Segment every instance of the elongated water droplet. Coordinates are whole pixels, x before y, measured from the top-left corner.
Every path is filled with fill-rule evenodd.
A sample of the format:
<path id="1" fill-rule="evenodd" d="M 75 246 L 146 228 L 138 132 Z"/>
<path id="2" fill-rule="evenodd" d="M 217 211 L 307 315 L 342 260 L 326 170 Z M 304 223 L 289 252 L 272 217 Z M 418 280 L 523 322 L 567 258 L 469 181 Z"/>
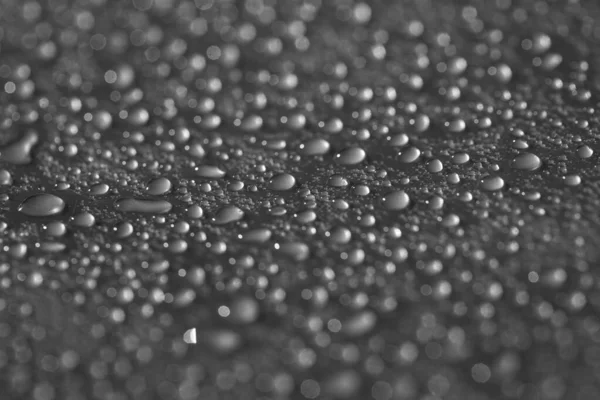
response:
<path id="1" fill-rule="evenodd" d="M 121 198 L 115 203 L 115 207 L 118 211 L 125 212 L 150 213 L 156 214 L 160 214 L 169 212 L 172 208 L 172 204 L 165 200 L 153 200 L 129 198 Z"/>
<path id="2" fill-rule="evenodd" d="M 300 153 L 304 155 L 314 156 L 323 155 L 330 151 L 330 144 L 327 140 L 319 138 L 315 138 L 307 141 L 299 146 Z"/>
<path id="3" fill-rule="evenodd" d="M 282 173 L 275 176 L 271 179 L 268 186 L 270 190 L 279 191 L 286 191 L 294 187 L 296 183 L 295 177 L 291 175 L 286 173 Z"/>
<path id="4" fill-rule="evenodd" d="M 18 209 L 22 213 L 29 216 L 43 217 L 50 216 L 62 213 L 66 205 L 65 201 L 61 198 L 52 194 L 42 193 L 44 194 L 37 194 L 29 197 L 22 202 Z"/>
<path id="5" fill-rule="evenodd" d="M 410 204 L 410 199 L 407 193 L 402 190 L 397 190 L 387 194 L 382 198 L 382 202 L 385 208 L 389 210 L 394 210 L 396 211 L 405 209 Z"/>
<path id="6" fill-rule="evenodd" d="M 482 184 L 482 188 L 487 191 L 496 191 L 502 189 L 504 186 L 504 181 L 501 177 L 497 176 L 487 176 L 482 179 L 481 184 Z"/>
<path id="7" fill-rule="evenodd" d="M 211 179 L 220 179 L 226 176 L 226 172 L 220 168 L 216 166 L 204 165 L 196 167 L 195 171 L 197 176 L 204 178 Z"/>
<path id="8" fill-rule="evenodd" d="M 417 148 L 415 147 L 411 147 L 399 153 L 399 161 L 403 163 L 412 163 L 418 160 L 421 154 L 421 151 Z"/>
<path id="9" fill-rule="evenodd" d="M 532 153 L 522 153 L 514 158 L 511 162 L 511 166 L 516 169 L 528 171 L 533 171 L 541 167 L 542 162 L 538 156 Z"/>
<path id="10" fill-rule="evenodd" d="M 219 210 L 216 214 L 212 219 L 213 223 L 219 225 L 223 225 L 239 221 L 244 217 L 245 213 L 241 209 L 236 206 L 232 205 L 227 205 Z"/>
<path id="11" fill-rule="evenodd" d="M 365 310 L 347 319 L 343 325 L 343 330 L 347 335 L 352 336 L 361 336 L 369 332 L 375 325 L 377 321 L 376 315 L 371 311 Z"/>
<path id="12" fill-rule="evenodd" d="M 310 250 L 308 246 L 304 243 L 300 242 L 288 242 L 276 246 L 279 253 L 296 261 L 302 261 L 307 260 L 310 254 Z"/>
<path id="13" fill-rule="evenodd" d="M 358 147 L 352 147 L 343 150 L 335 155 L 334 159 L 337 164 L 342 165 L 355 165 L 360 163 L 364 160 L 366 156 L 366 152 L 362 148 Z"/>
<path id="14" fill-rule="evenodd" d="M 271 230 L 264 228 L 258 228 L 239 234 L 238 236 L 241 241 L 251 243 L 263 243 L 267 241 L 271 238 L 272 234 Z"/>

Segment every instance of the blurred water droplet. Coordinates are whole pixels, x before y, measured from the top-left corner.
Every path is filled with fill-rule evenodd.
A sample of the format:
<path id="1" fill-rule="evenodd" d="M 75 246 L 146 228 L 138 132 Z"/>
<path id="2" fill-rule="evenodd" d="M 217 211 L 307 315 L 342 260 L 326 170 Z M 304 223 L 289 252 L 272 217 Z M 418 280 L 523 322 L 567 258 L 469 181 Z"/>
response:
<path id="1" fill-rule="evenodd" d="M 147 213 L 160 214 L 164 213 L 168 213 L 172 208 L 172 204 L 165 200 L 153 200 L 130 198 L 123 198 L 115 201 L 115 208 L 119 211 L 124 212 Z"/>

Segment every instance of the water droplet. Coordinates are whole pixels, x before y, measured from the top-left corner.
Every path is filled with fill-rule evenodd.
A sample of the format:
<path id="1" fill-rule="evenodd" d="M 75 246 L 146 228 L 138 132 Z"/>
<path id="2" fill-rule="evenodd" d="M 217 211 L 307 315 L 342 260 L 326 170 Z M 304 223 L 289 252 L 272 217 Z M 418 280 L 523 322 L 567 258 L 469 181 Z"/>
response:
<path id="1" fill-rule="evenodd" d="M 408 207 L 410 203 L 410 199 L 408 195 L 405 191 L 401 190 L 397 190 L 387 194 L 382 198 L 382 202 L 385 208 L 389 210 L 399 211 L 404 209 Z"/>
<path id="2" fill-rule="evenodd" d="M 125 221 L 119 224 L 115 227 L 115 232 L 118 238 L 124 238 L 128 237 L 132 235 L 134 231 L 133 225 L 130 223 Z"/>
<path id="3" fill-rule="evenodd" d="M 216 166 L 204 165 L 196 167 L 195 171 L 197 176 L 204 178 L 211 179 L 220 179 L 226 176 L 226 172 L 220 168 Z"/>
<path id="4" fill-rule="evenodd" d="M 294 187 L 296 183 L 296 179 L 291 175 L 286 173 L 282 173 L 275 176 L 270 180 L 268 185 L 269 189 L 277 191 L 285 191 L 289 190 Z"/>
<path id="5" fill-rule="evenodd" d="M 196 328 L 193 328 L 188 330 L 184 333 L 183 338 L 184 342 L 190 344 L 196 344 L 197 342 L 197 333 Z"/>
<path id="6" fill-rule="evenodd" d="M 594 153 L 594 152 L 590 147 L 586 145 L 583 145 L 579 147 L 577 151 L 578 156 L 582 159 L 586 159 L 591 157 Z"/>
<path id="7" fill-rule="evenodd" d="M 319 138 L 315 138 L 307 141 L 303 143 L 299 146 L 300 153 L 304 155 L 314 156 L 323 155 L 329 152 L 330 148 L 330 144 L 327 140 Z"/>
<path id="8" fill-rule="evenodd" d="M 343 324 L 343 332 L 348 335 L 354 337 L 363 335 L 367 333 L 373 329 L 377 321 L 377 317 L 375 313 L 369 310 L 365 310 L 358 313 L 352 316 L 346 320 Z"/>
<path id="9" fill-rule="evenodd" d="M 245 213 L 239 208 L 233 205 L 227 205 L 219 210 L 212 219 L 212 222 L 218 225 L 223 225 L 239 221 L 244 217 Z"/>
<path id="10" fill-rule="evenodd" d="M 470 159 L 470 158 L 469 154 L 465 153 L 458 153 L 452 156 L 452 162 L 457 165 L 461 165 L 467 163 Z"/>
<path id="11" fill-rule="evenodd" d="M 41 194 L 37 194 L 29 197 L 22 202 L 18 209 L 20 212 L 28 216 L 43 217 L 55 215 L 62 213 L 66 205 L 65 201 L 59 197 L 52 194 L 43 193 Z"/>
<path id="12" fill-rule="evenodd" d="M 504 182 L 504 181 L 501 177 L 497 176 L 487 176 L 482 179 L 481 184 L 482 182 L 482 188 L 487 191 L 497 191 L 503 188 L 505 183 Z"/>
<path id="13" fill-rule="evenodd" d="M 580 183 L 581 185 L 581 178 L 579 175 L 575 174 L 571 174 L 566 176 L 565 175 L 564 180 L 565 184 L 569 186 L 578 186 Z"/>
<path id="14" fill-rule="evenodd" d="M 33 131 L 28 131 L 19 140 L 0 149 L 0 162 L 6 162 L 11 164 L 20 165 L 28 164 L 32 162 L 31 150 L 39 142 L 38 134 Z"/>
<path id="15" fill-rule="evenodd" d="M 513 168 L 528 171 L 533 171 L 541 167 L 542 162 L 538 156 L 532 153 L 522 153 L 511 160 L 511 165 Z"/>
<path id="16" fill-rule="evenodd" d="M 399 161 L 403 163 L 412 163 L 418 160 L 421 154 L 421 152 L 418 148 L 414 147 L 407 148 L 409 149 L 404 150 L 399 153 Z"/>
<path id="17" fill-rule="evenodd" d="M 361 163 L 366 157 L 366 152 L 362 148 L 358 147 L 352 147 L 341 151 L 335 155 L 334 159 L 337 164 L 342 165 L 355 165 Z"/>
<path id="18" fill-rule="evenodd" d="M 438 159 L 434 159 L 428 163 L 428 170 L 432 173 L 438 173 L 442 171 L 443 170 L 443 166 L 442 162 Z"/>
<path id="19" fill-rule="evenodd" d="M 12 185 L 13 181 L 12 175 L 11 175 L 9 171 L 2 169 L 4 170 L 0 170 L 0 185 L 8 186 Z"/>
<path id="20" fill-rule="evenodd" d="M 296 261 L 304 261 L 308 258 L 310 254 L 310 250 L 308 246 L 304 243 L 298 242 L 286 242 L 288 243 L 283 243 L 276 246 L 279 253 Z"/>
<path id="21" fill-rule="evenodd" d="M 96 196 L 104 195 L 108 193 L 109 189 L 110 189 L 108 185 L 104 183 L 100 183 L 93 185 L 90 189 L 90 194 Z"/>
<path id="22" fill-rule="evenodd" d="M 95 217 L 91 214 L 88 212 L 81 212 L 73 217 L 73 223 L 77 226 L 84 227 L 88 228 L 93 226 L 95 223 Z"/>
<path id="23" fill-rule="evenodd" d="M 255 243 L 265 243 L 271 238 L 272 234 L 271 230 L 264 228 L 256 228 L 243 233 L 239 234 L 239 239 L 244 242 Z"/>
<path id="24" fill-rule="evenodd" d="M 230 312 L 229 319 L 239 324 L 248 324 L 252 323 L 256 321 L 259 315 L 259 309 L 258 304 L 255 299 L 249 297 L 243 296 L 245 297 L 239 297 L 233 301 L 230 307 Z"/>
<path id="25" fill-rule="evenodd" d="M 162 195 L 167 193 L 172 189 L 172 184 L 170 180 L 164 177 L 159 177 L 153 179 L 149 181 L 146 189 L 149 195 Z"/>
<path id="26" fill-rule="evenodd" d="M 242 344 L 242 340 L 241 335 L 233 331 L 223 329 L 221 330 L 209 331 L 204 333 L 201 339 L 208 345 L 218 351 L 226 354 L 231 352 L 237 349 Z"/>
<path id="27" fill-rule="evenodd" d="M 391 146 L 398 147 L 402 147 L 408 144 L 410 139 L 409 139 L 408 135 L 407 135 L 403 133 L 389 137 L 389 143 Z"/>
<path id="28" fill-rule="evenodd" d="M 172 208 L 172 204 L 165 200 L 153 200 L 143 199 L 127 198 L 123 198 L 115 201 L 115 208 L 119 211 L 124 212 L 147 213 L 160 214 L 164 213 L 168 213 Z"/>
<path id="29" fill-rule="evenodd" d="M 362 378 L 355 370 L 343 370 L 335 373 L 326 379 L 324 385 L 325 391 L 334 398 L 351 398 L 356 395 L 361 385 Z"/>

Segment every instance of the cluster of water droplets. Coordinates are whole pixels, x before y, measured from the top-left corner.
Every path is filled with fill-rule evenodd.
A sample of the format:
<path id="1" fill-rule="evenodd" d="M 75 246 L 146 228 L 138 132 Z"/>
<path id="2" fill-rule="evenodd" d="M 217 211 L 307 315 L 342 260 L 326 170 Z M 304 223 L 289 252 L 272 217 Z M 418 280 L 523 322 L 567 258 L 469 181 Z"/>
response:
<path id="1" fill-rule="evenodd" d="M 529 4 L 500 0 L 476 6 L 420 2 L 286 1 L 82 1 L 72 8 L 64 0 L 0 2 L 0 203 L 0 386 L 9 398 L 58 399 L 369 399 L 507 398 L 583 399 L 600 397 L 596 381 L 600 365 L 597 275 L 600 194 L 596 148 L 599 142 L 594 60 L 586 57 L 597 43 L 593 7 L 570 1 L 567 14 L 584 20 L 576 33 L 563 20 L 563 9 L 542 1 Z"/>

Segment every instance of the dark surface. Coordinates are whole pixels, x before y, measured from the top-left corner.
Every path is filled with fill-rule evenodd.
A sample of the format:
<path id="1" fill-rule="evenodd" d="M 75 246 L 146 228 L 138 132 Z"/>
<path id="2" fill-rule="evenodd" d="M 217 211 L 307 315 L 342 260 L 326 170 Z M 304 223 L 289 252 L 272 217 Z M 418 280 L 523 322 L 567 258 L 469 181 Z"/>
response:
<path id="1" fill-rule="evenodd" d="M 600 87 L 600 5 L 593 1 L 373 1 L 366 4 L 343 0 L 270 0 L 226 1 L 133 0 L 32 1 L 0 0 L 0 400 L 267 399 L 482 400 L 486 399 L 593 400 L 600 398 L 599 238 L 600 196 L 598 95 Z"/>

